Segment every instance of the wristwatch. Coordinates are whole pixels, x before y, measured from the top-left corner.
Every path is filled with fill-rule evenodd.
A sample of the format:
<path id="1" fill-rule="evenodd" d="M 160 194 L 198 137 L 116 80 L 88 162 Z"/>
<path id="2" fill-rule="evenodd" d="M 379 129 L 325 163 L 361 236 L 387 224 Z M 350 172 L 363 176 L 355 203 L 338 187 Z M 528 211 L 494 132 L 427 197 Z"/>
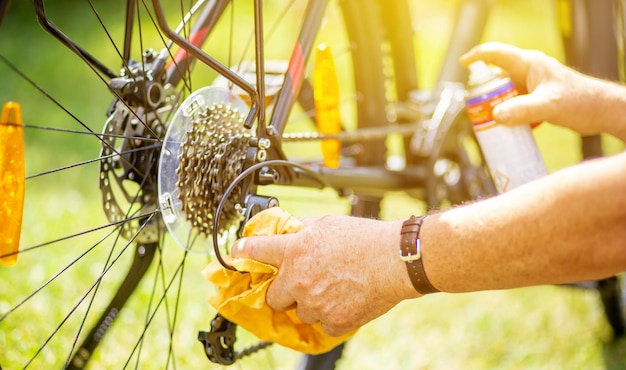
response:
<path id="1" fill-rule="evenodd" d="M 416 217 L 412 215 L 409 219 L 403 222 L 401 230 L 400 255 L 401 260 L 406 263 L 407 268 L 410 279 L 416 291 L 423 295 L 439 292 L 429 281 L 425 272 L 422 259 L 421 245 L 419 235 L 422 223 L 426 216 Z"/>

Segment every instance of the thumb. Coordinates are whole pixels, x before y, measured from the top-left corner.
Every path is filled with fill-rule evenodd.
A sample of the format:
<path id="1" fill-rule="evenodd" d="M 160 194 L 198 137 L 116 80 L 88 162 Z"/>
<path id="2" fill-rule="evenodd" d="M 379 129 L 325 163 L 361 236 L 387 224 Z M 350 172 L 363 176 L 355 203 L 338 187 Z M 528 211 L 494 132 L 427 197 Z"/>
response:
<path id="1" fill-rule="evenodd" d="M 532 122 L 538 122 L 546 120 L 549 115 L 550 105 L 545 97 L 540 96 L 534 92 L 533 94 L 519 95 L 503 102 L 494 107 L 493 112 L 494 120 L 498 123 L 508 125 L 513 125 L 526 124 Z"/>
<path id="2" fill-rule="evenodd" d="M 236 241 L 231 250 L 231 256 L 235 258 L 247 258 L 278 267 L 282 264 L 285 249 L 289 242 L 291 237 L 288 233 L 281 235 L 259 236 L 246 237 Z"/>

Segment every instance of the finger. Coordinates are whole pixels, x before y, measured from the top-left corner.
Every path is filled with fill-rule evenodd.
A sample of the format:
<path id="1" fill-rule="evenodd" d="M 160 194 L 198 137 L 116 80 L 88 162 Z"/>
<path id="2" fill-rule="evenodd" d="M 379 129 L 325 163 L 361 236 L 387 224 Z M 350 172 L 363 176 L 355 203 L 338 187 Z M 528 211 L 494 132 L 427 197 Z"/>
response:
<path id="1" fill-rule="evenodd" d="M 520 60 L 524 58 L 524 50 L 511 45 L 497 42 L 489 42 L 487 43 L 481 44 L 473 48 L 463 55 L 461 56 L 460 61 L 462 65 L 467 66 L 476 61 L 481 60 L 487 63 L 497 65 L 507 70 L 519 67 Z"/>
<path id="2" fill-rule="evenodd" d="M 533 93 L 525 95 L 520 95 L 505 101 L 497 105 L 493 110 L 493 116 L 495 121 L 502 124 L 509 125 L 528 124 L 526 123 L 548 120 L 550 116 L 552 107 L 548 100 L 539 93 Z"/>
<path id="3" fill-rule="evenodd" d="M 266 295 L 266 302 L 269 306 L 275 310 L 282 311 L 295 307 L 296 303 L 295 299 L 292 297 L 287 288 L 285 280 L 280 273 L 279 273 L 274 280 L 270 285 L 267 290 Z"/>
<path id="4" fill-rule="evenodd" d="M 235 242 L 231 251 L 231 256 L 235 258 L 248 258 L 274 266 L 279 268 L 282 263 L 285 248 L 290 239 L 290 235 L 255 236 L 242 238 Z"/>
<path id="5" fill-rule="evenodd" d="M 495 65 L 505 70 L 519 89 L 523 90 L 526 83 L 525 79 L 528 73 L 530 54 L 535 55 L 530 51 L 521 49 L 511 45 L 495 42 L 489 42 L 475 47 L 469 51 L 460 58 L 460 63 L 464 66 L 468 66 L 472 63 L 481 60 L 486 63 Z"/>

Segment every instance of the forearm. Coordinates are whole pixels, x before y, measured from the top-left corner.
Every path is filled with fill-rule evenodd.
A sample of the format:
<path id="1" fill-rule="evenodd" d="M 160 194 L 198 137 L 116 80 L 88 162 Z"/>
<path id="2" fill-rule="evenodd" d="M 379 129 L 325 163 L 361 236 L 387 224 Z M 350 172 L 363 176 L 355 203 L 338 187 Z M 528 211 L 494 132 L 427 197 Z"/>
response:
<path id="1" fill-rule="evenodd" d="M 626 86 L 617 83 L 596 79 L 592 79 L 593 88 L 588 93 L 587 97 L 590 101 L 587 104 L 593 104 L 597 107 L 593 123 L 596 125 L 600 133 L 608 133 L 626 142 Z"/>
<path id="2" fill-rule="evenodd" d="M 571 167 L 497 197 L 430 216 L 425 221 L 421 233 L 425 267 L 432 284 L 444 292 L 459 292 L 512 288 L 532 285 L 561 283 L 605 277 L 626 270 L 626 155 L 620 155 Z"/>

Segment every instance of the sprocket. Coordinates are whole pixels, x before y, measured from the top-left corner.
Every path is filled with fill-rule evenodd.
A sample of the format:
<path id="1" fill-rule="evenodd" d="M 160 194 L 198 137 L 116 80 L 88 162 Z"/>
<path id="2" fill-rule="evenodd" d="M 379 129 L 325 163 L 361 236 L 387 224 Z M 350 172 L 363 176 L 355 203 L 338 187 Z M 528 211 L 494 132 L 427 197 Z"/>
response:
<path id="1" fill-rule="evenodd" d="M 178 178 L 179 199 L 182 203 L 181 209 L 190 223 L 207 237 L 211 235 L 213 227 L 213 218 L 220 200 L 224 195 L 224 191 L 242 170 L 249 136 L 245 134 L 243 126 L 243 116 L 229 105 L 215 104 L 210 107 L 205 107 L 191 123 L 191 130 L 187 132 L 178 158 L 179 165 L 176 171 Z M 235 209 L 236 200 L 241 198 L 241 185 L 232 192 L 228 202 L 224 208 L 220 225 L 220 229 L 227 229 L 237 216 Z"/>
<path id="2" fill-rule="evenodd" d="M 247 105 L 227 89 L 210 86 L 198 90 L 192 94 L 183 102 L 173 118 L 163 144 L 159 166 L 159 199 L 164 221 L 177 243 L 185 249 L 204 254 L 209 254 L 213 252 L 211 239 L 213 232 L 217 232 L 223 241 L 234 237 L 243 216 L 237 211 L 242 194 L 241 186 L 237 187 L 230 194 L 221 214 L 218 230 L 214 230 L 214 217 L 218 205 L 226 190 L 243 168 L 251 134 L 243 125 L 248 109 Z"/>

